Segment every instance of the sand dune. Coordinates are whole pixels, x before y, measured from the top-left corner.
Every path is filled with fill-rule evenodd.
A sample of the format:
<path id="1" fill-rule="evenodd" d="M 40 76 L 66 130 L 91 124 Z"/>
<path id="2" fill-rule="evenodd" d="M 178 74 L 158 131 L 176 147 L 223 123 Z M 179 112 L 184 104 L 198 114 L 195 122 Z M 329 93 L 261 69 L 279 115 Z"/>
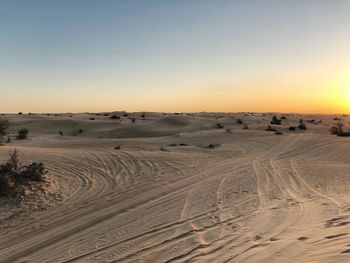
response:
<path id="1" fill-rule="evenodd" d="M 104 115 L 83 114 L 51 116 L 41 115 L 5 115 L 10 121 L 9 132 L 13 134 L 19 129 L 25 127 L 31 131 L 27 140 L 15 140 L 0 147 L 0 161 L 6 160 L 9 154 L 16 146 L 24 162 L 41 161 L 46 165 L 48 173 L 44 191 L 17 206 L 1 197 L 0 262 L 7 262 L 350 262 L 350 138 L 329 135 L 334 116 L 314 116 L 289 115 L 277 129 L 283 132 L 281 136 L 264 130 L 271 120 L 272 114 L 214 114 L 168 115 L 149 113 L 142 119 L 138 113 L 134 124 L 127 116 L 115 121 Z M 289 131 L 288 127 L 297 125 L 300 118 L 318 120 L 314 123 L 306 122 L 307 130 Z M 250 129 L 245 130 L 235 121 L 241 117 Z M 214 126 L 219 122 L 225 126 L 222 130 Z M 349 123 L 349 117 L 341 117 L 344 123 Z M 206 148 L 210 144 L 217 144 L 214 149 Z M 120 144 L 122 149 L 113 149 Z M 160 151 L 161 146 L 167 151 Z"/>

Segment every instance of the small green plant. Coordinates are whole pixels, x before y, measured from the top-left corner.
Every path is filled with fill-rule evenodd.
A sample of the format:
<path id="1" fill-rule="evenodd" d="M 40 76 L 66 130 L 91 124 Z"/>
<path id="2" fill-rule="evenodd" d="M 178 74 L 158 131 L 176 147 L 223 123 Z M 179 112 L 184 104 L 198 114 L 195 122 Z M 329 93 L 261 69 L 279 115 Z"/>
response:
<path id="1" fill-rule="evenodd" d="M 8 127 L 8 120 L 4 119 L 0 119 L 0 136 L 2 136 L 6 134 L 6 130 Z"/>

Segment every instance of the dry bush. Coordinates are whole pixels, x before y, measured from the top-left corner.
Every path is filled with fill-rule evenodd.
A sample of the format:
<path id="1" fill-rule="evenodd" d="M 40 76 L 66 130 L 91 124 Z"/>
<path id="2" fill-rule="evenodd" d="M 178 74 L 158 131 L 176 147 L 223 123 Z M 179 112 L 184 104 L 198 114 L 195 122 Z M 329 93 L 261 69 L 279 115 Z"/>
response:
<path id="1" fill-rule="evenodd" d="M 25 128 L 24 129 L 20 129 L 18 132 L 17 139 L 26 139 L 29 132 L 29 130 Z"/>
<path id="2" fill-rule="evenodd" d="M 112 119 L 120 119 L 120 116 L 117 115 L 113 115 L 109 118 Z"/>
<path id="3" fill-rule="evenodd" d="M 221 123 L 216 123 L 215 127 L 219 129 L 225 128 L 223 127 L 225 126 Z"/>
<path id="4" fill-rule="evenodd" d="M 307 127 L 302 121 L 298 126 L 298 128 L 302 130 L 306 130 L 307 128 Z"/>
<path id="5" fill-rule="evenodd" d="M 45 168 L 43 163 L 38 163 L 34 162 L 28 165 L 22 166 L 18 156 L 18 151 L 14 150 L 10 155 L 9 160 L 5 163 L 0 165 L 0 195 L 12 195 L 16 192 L 17 194 L 18 189 L 22 186 L 30 182 L 35 181 L 42 181 L 45 173 Z"/>
<path id="6" fill-rule="evenodd" d="M 272 118 L 271 124 L 277 125 L 281 125 L 281 120 L 276 117 L 278 116 L 274 115 Z"/>
<path id="7" fill-rule="evenodd" d="M 265 130 L 266 131 L 272 131 L 276 132 L 276 129 L 272 128 L 269 124 Z"/>
<path id="8" fill-rule="evenodd" d="M 8 125 L 8 120 L 4 119 L 0 119 L 0 136 L 5 135 L 6 133 L 6 129 L 8 128 L 9 124 Z"/>

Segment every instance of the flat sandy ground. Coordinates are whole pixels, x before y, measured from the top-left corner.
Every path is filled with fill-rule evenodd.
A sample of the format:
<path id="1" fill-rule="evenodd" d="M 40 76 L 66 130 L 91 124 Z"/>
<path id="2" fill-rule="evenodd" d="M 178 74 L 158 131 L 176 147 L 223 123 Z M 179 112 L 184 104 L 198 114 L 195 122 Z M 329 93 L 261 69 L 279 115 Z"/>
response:
<path id="1" fill-rule="evenodd" d="M 5 161 L 12 150 L 17 147 L 22 162 L 39 161 L 44 163 L 48 171 L 42 189 L 28 195 L 22 203 L 16 204 L 4 197 L 0 197 L 0 262 L 236 262 L 350 262 L 350 138 L 333 136 L 329 132 L 335 116 L 287 114 L 284 123 L 276 128 L 284 135 L 276 135 L 265 130 L 273 114 L 217 114 L 205 113 L 177 115 L 173 114 L 147 113 L 143 120 L 137 112 L 134 124 L 127 116 L 117 120 L 92 114 L 26 115 L 5 115 L 10 121 L 9 133 L 14 135 L 20 128 L 28 128 L 30 132 L 27 140 L 15 140 L 0 147 L 0 162 Z M 297 125 L 300 118 L 304 119 L 308 130 L 289 131 L 287 127 Z M 235 121 L 240 118 L 249 125 L 247 130 Z M 338 115 L 345 124 L 349 124 L 350 118 Z M 223 129 L 215 128 L 217 121 L 224 125 Z M 208 144 L 218 144 L 213 148 L 208 148 Z M 316 123 L 306 122 L 313 119 Z M 120 144 L 120 149 L 113 149 Z"/>

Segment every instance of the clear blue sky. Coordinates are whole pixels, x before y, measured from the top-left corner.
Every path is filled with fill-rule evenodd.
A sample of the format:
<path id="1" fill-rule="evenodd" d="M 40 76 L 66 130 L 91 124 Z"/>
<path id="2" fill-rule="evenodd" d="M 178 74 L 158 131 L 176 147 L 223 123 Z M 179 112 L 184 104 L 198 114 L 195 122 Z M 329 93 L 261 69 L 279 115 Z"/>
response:
<path id="1" fill-rule="evenodd" d="M 321 112 L 347 110 L 342 98 L 343 91 L 350 89 L 350 1 L 343 0 L 315 1 L 284 0 L 266 1 L 181 1 L 123 0 L 117 1 L 37 0 L 0 0 L 0 70 L 1 112 L 32 111 L 94 111 L 121 110 L 140 111 L 144 110 L 161 111 L 271 111 L 275 110 Z M 300 102 L 297 108 L 295 100 Z"/>

